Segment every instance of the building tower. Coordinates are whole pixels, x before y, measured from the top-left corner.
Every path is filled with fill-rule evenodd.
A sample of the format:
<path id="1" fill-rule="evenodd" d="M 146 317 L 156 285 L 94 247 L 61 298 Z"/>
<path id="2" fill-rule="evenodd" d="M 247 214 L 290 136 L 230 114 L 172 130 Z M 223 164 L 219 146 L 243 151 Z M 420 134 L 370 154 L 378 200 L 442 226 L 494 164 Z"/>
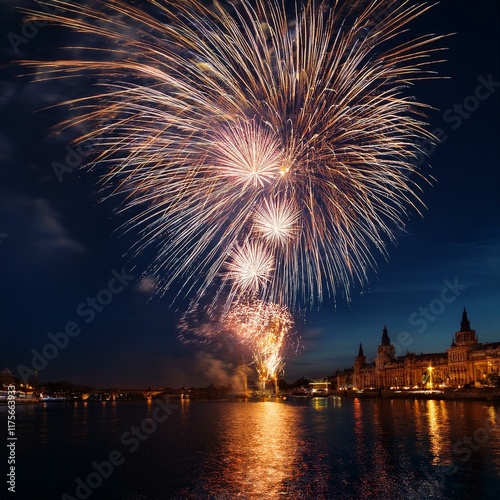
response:
<path id="1" fill-rule="evenodd" d="M 377 357 L 375 359 L 375 373 L 377 384 L 380 388 L 385 388 L 389 387 L 389 382 L 385 376 L 384 369 L 386 364 L 392 362 L 395 358 L 395 351 L 394 347 L 390 342 L 390 338 L 388 334 L 387 328 L 385 325 L 382 334 L 381 343 L 378 347 Z"/>
<path id="2" fill-rule="evenodd" d="M 364 388 L 366 384 L 364 378 L 363 370 L 366 366 L 366 357 L 363 351 L 362 345 L 360 342 L 359 348 L 358 355 L 355 359 L 354 368 L 354 375 L 353 386 L 359 389 Z"/>
<path id="3" fill-rule="evenodd" d="M 448 382 L 452 385 L 459 385 L 474 382 L 476 378 L 474 372 L 473 363 L 470 357 L 470 353 L 478 342 L 478 339 L 474 330 L 471 329 L 469 320 L 467 314 L 466 309 L 464 308 L 460 325 L 460 330 L 456 332 L 450 348 L 447 350 L 448 354 Z"/>
<path id="4" fill-rule="evenodd" d="M 471 329 L 470 324 L 465 307 L 464 306 L 460 327 L 460 331 L 456 332 L 455 337 L 455 342 L 457 346 L 468 346 L 472 345 L 477 344 L 478 340 L 474 330 Z"/>
<path id="5" fill-rule="evenodd" d="M 381 343 L 378 348 L 378 353 L 377 357 L 388 358 L 392 361 L 395 357 L 395 350 L 393 345 L 391 344 L 389 334 L 388 336 L 388 331 L 385 325 L 382 334 Z"/>

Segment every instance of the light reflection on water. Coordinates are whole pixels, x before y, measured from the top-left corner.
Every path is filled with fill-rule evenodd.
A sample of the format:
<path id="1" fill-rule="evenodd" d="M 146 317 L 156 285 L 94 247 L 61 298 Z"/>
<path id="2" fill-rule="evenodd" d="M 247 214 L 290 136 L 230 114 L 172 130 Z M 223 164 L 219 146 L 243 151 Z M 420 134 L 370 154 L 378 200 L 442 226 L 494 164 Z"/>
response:
<path id="1" fill-rule="evenodd" d="M 290 410 L 290 406 L 267 401 L 259 405 L 258 412 L 254 411 L 257 405 L 249 404 L 237 407 L 233 405 L 220 423 L 224 429 L 221 445 L 204 471 L 204 475 L 207 479 L 204 486 L 212 494 L 232 498 L 243 491 L 248 495 L 258 495 L 263 493 L 273 496 L 286 491 L 286 483 L 294 478 L 297 472 L 300 452 L 300 446 L 304 439 L 301 414 Z"/>
<path id="2" fill-rule="evenodd" d="M 247 403 L 244 409 L 235 405 L 229 408 L 222 421 L 226 430 L 220 448 L 212 454 L 196 481 L 196 486 L 184 491 L 193 494 L 193 498 L 277 498 L 284 496 L 295 498 L 497 498 L 500 494 L 500 408 L 480 402 L 450 402 L 431 400 L 318 400 L 285 403 Z M 454 452 L 454 446 L 483 425 L 485 418 L 490 422 L 492 430 L 488 440 L 476 450 L 470 448 L 471 456 L 466 458 Z"/>
<path id="3" fill-rule="evenodd" d="M 444 401 L 431 400 L 427 402 L 427 412 L 430 446 L 433 457 L 432 461 L 433 465 L 451 465 L 450 441 L 441 437 L 446 435 L 449 429 L 449 424 L 446 406 Z"/>
<path id="4" fill-rule="evenodd" d="M 500 498 L 500 404 L 476 401 L 386 400 L 321 398 L 311 400 L 303 399 L 252 401 L 174 401 L 180 405 L 132 454 L 120 440 L 120 436 L 152 414 L 155 405 L 139 402 L 95 403 L 91 402 L 18 408 L 17 430 L 19 439 L 18 456 L 19 498 L 30 498 L 30 485 L 46 492 L 46 498 L 60 498 L 63 493 L 74 495 L 76 477 L 84 479 L 92 471 L 91 462 L 105 460 L 111 451 L 119 450 L 126 461 L 92 493 L 91 499 L 121 500 L 176 499 L 254 499 L 293 498 L 343 499 Z M 5 413 L 0 406 L 0 425 L 5 428 Z"/>

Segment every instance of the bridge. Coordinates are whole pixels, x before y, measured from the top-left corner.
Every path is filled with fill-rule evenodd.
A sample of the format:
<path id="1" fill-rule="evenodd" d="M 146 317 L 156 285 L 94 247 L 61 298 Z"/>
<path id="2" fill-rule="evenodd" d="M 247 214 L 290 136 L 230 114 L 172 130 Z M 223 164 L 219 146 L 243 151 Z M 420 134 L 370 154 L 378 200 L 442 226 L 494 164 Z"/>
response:
<path id="1" fill-rule="evenodd" d="M 149 388 L 145 389 L 128 389 L 109 388 L 105 389 L 94 389 L 86 393 L 81 393 L 82 400 L 85 401 L 89 399 L 93 394 L 102 394 L 109 397 L 104 398 L 107 400 L 116 401 L 118 397 L 129 394 L 132 395 L 141 395 L 144 399 L 149 401 L 161 394 L 168 396 L 183 397 L 183 390 L 177 389 L 153 389 Z"/>

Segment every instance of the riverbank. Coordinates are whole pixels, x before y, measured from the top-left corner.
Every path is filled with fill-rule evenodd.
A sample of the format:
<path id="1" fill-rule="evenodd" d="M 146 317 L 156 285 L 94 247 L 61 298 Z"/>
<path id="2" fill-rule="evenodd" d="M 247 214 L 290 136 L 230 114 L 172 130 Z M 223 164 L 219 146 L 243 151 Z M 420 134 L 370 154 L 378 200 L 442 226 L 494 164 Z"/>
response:
<path id="1" fill-rule="evenodd" d="M 356 398 L 381 398 L 398 399 L 402 398 L 411 399 L 427 399 L 450 400 L 500 400 L 500 388 L 492 388 L 487 387 L 483 388 L 447 388 L 440 390 L 389 390 L 379 389 L 333 391 L 332 395 L 343 397 Z"/>

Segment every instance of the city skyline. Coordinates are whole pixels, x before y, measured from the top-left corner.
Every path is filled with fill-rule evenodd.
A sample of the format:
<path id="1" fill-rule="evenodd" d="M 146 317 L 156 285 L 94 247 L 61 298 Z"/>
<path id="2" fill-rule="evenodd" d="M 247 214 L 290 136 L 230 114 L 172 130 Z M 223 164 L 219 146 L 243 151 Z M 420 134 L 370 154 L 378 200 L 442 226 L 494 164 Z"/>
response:
<path id="1" fill-rule="evenodd" d="M 397 335 L 392 337 L 386 325 L 381 330 L 378 335 L 379 342 L 375 342 L 373 338 L 368 340 L 367 344 L 359 343 L 359 352 L 362 352 L 369 364 L 374 364 L 377 357 L 377 351 L 384 342 L 385 337 L 389 338 L 390 344 L 394 351 L 394 359 L 404 359 L 407 355 L 432 356 L 443 354 L 447 356 L 448 348 L 454 345 L 456 336 L 463 330 L 464 315 L 479 345 L 500 343 L 499 339 L 490 339 L 483 341 L 470 323 L 465 307 L 461 314 L 460 326 L 452 335 L 451 340 L 442 350 L 432 351 L 411 348 L 418 347 L 414 343 L 414 337 L 407 331 L 399 331 Z M 52 360 L 52 353 L 56 352 L 56 357 L 60 355 L 69 344 L 71 339 L 79 335 L 74 327 L 74 322 L 68 322 L 64 331 L 49 335 L 47 343 L 39 349 L 32 352 L 31 362 L 26 365 L 18 363 L 13 371 L 10 366 L 5 366 L 3 370 L 8 370 L 24 384 L 36 378 L 38 385 L 68 380 L 67 376 L 52 380 L 39 379 L 39 369 L 42 373 Z M 207 385 L 212 385 L 215 380 L 217 386 L 225 386 L 238 385 L 234 363 L 225 363 L 215 358 L 208 357 L 200 360 L 201 364 L 207 366 L 210 370 L 219 372 L 214 378 L 209 376 L 198 378 L 198 384 L 188 384 L 186 380 L 181 383 L 172 384 L 167 379 L 156 384 L 142 384 L 133 383 L 129 386 L 104 384 L 96 385 L 101 388 L 112 387 L 129 388 L 133 389 L 149 387 L 191 387 Z M 354 350 L 350 362 L 343 366 L 335 366 L 327 373 L 317 372 L 315 376 L 303 376 L 292 379 L 284 377 L 285 382 L 289 384 L 304 378 L 313 380 L 331 377 L 340 372 L 348 372 L 354 368 Z M 419 319 L 420 325 L 424 325 L 423 318 L 433 318 L 429 310 L 425 310 Z M 258 382 L 258 375 L 254 368 L 248 379 Z M 86 378 L 77 381 L 71 380 L 71 382 L 81 385 L 88 385 Z"/>
<path id="2" fill-rule="evenodd" d="M 119 230 L 124 221 L 111 198 L 102 202 L 95 175 L 79 170 L 87 152 L 72 149 L 70 134 L 51 135 L 49 130 L 66 117 L 62 109 L 43 110 L 59 101 L 61 95 L 74 91 L 69 84 L 31 82 L 28 77 L 18 77 L 19 67 L 9 62 L 53 53 L 64 40 L 59 30 L 42 26 L 27 38 L 21 15 L 13 6 L 32 7 L 28 0 L 2 4 L 2 65 L 0 106 L 4 117 L 0 138 L 0 266 L 1 280 L 0 307 L 3 348 L 0 357 L 0 367 L 30 366 L 33 349 L 39 351 L 60 332 L 66 332 L 70 341 L 40 372 L 40 379 L 55 380 L 64 377 L 80 384 L 108 380 L 107 386 L 123 386 L 135 379 L 140 386 L 171 380 L 173 384 L 196 385 L 212 376 L 214 384 L 232 375 L 223 357 L 209 351 L 179 343 L 176 328 L 187 301 L 175 300 L 176 290 L 158 296 L 154 277 L 145 274 L 152 257 L 148 251 L 136 256 L 130 252 L 136 235 Z M 437 71 L 448 79 L 420 82 L 411 90 L 418 99 L 437 108 L 428 112 L 429 130 L 439 130 L 440 145 L 427 145 L 434 183 L 421 196 L 427 207 L 422 218 L 413 213 L 405 230 L 397 235 L 397 246 L 389 246 L 389 263 L 379 257 L 377 270 L 368 271 L 369 285 L 355 288 L 349 303 L 341 294 L 312 311 L 295 320 L 304 348 L 300 356 L 286 360 L 286 380 L 331 375 L 337 369 L 350 366 L 361 341 L 368 359 L 373 359 L 384 324 L 393 340 L 406 333 L 412 341 L 408 348 L 417 352 L 443 352 L 458 328 L 464 306 L 481 342 L 500 341 L 500 241 L 498 230 L 500 226 L 499 111 L 500 90 L 498 4 L 482 0 L 474 5 L 464 1 L 443 1 L 411 27 L 417 33 L 456 33 L 443 42 L 448 48 Z M 67 165 L 64 172 L 53 164 Z"/>

